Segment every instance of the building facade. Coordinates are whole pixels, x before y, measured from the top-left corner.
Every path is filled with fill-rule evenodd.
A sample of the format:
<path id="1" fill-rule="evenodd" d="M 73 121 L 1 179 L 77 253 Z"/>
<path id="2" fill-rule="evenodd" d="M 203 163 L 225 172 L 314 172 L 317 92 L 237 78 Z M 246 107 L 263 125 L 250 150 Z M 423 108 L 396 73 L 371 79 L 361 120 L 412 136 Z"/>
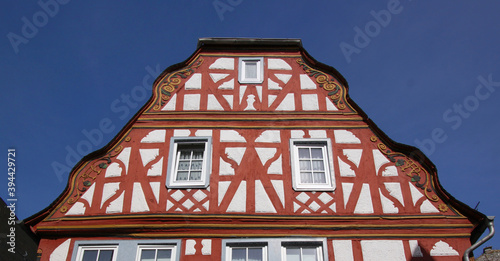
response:
<path id="1" fill-rule="evenodd" d="M 67 188 L 49 207 L 25 221 L 40 238 L 39 251 L 41 260 L 85 261 L 90 260 L 325 260 L 461 260 L 463 254 L 484 231 L 485 216 L 454 199 L 439 185 L 435 167 L 418 149 L 394 142 L 383 133 L 349 97 L 347 82 L 336 70 L 315 60 L 303 49 L 300 40 L 207 38 L 199 40 L 198 49 L 186 61 L 168 68 L 154 81 L 152 97 L 107 146 L 83 158 L 72 170 Z"/>

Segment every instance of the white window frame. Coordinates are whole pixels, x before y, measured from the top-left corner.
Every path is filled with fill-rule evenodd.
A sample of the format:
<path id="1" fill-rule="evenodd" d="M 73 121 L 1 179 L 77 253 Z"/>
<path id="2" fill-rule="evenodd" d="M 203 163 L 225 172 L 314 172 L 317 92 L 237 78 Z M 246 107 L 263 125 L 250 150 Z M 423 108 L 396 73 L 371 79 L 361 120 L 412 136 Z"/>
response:
<path id="1" fill-rule="evenodd" d="M 294 242 L 286 242 L 282 244 L 281 249 L 281 253 L 282 261 L 288 261 L 286 257 L 286 252 L 287 248 L 299 248 L 301 251 L 301 256 L 300 260 L 302 261 L 303 260 L 302 255 L 302 249 L 305 248 L 315 248 L 316 250 L 317 261 L 323 261 L 324 257 L 323 256 L 323 247 L 321 244 L 315 243 Z"/>
<path id="2" fill-rule="evenodd" d="M 167 170 L 167 181 L 166 183 L 168 188 L 204 188 L 208 187 L 209 183 L 209 179 L 211 172 L 211 164 L 212 152 L 211 143 L 212 145 L 211 137 L 172 137 L 170 143 L 169 158 Z M 177 180 L 177 167 L 178 163 L 179 147 L 186 146 L 190 145 L 203 145 L 204 147 L 203 159 L 201 176 L 200 180 L 182 181 Z"/>
<path id="3" fill-rule="evenodd" d="M 263 261 L 267 261 L 268 259 L 267 248 L 267 244 L 265 243 L 258 242 L 254 243 L 232 243 L 226 244 L 226 261 L 231 261 L 232 259 L 232 250 L 235 248 L 247 248 L 245 249 L 252 248 L 261 248 L 262 250 L 262 259 Z M 248 259 L 248 254 L 247 257 L 245 261 L 249 260 Z"/>
<path id="4" fill-rule="evenodd" d="M 319 260 L 324 261 L 328 261 L 327 242 L 326 238 L 299 238 L 301 237 L 294 238 L 288 237 L 290 238 L 246 238 L 224 239 L 222 241 L 221 261 L 231 261 L 232 247 L 264 247 L 265 254 L 264 255 L 264 260 L 268 261 L 281 260 L 281 261 L 286 260 L 286 250 L 284 247 L 294 246 L 295 247 L 316 247 Z"/>
<path id="5" fill-rule="evenodd" d="M 263 82 L 264 68 L 264 61 L 263 57 L 243 57 L 239 58 L 239 75 L 238 79 L 239 83 L 246 84 L 254 84 L 261 83 Z M 245 66 L 247 62 L 256 62 L 257 64 L 257 77 L 255 78 L 248 78 L 246 74 L 246 66 Z"/>
<path id="6" fill-rule="evenodd" d="M 78 248 L 78 250 L 76 258 L 77 261 L 81 261 L 83 258 L 84 252 L 88 250 L 100 250 L 98 251 L 105 250 L 112 250 L 113 252 L 113 254 L 112 261 L 116 261 L 117 259 L 117 255 L 118 245 L 80 245 Z"/>
<path id="7" fill-rule="evenodd" d="M 139 261 L 140 261 L 142 250 L 171 250 L 171 260 L 176 260 L 177 255 L 176 250 L 176 245 L 138 245 L 137 250 L 136 259 L 134 260 Z"/>
<path id="8" fill-rule="evenodd" d="M 294 190 L 299 191 L 334 191 L 335 189 L 333 161 L 332 152 L 332 148 L 330 139 L 291 139 L 290 142 L 291 164 L 292 172 L 292 183 Z M 301 180 L 298 147 L 318 147 L 322 148 L 324 158 L 325 178 L 326 183 L 303 183 Z"/>

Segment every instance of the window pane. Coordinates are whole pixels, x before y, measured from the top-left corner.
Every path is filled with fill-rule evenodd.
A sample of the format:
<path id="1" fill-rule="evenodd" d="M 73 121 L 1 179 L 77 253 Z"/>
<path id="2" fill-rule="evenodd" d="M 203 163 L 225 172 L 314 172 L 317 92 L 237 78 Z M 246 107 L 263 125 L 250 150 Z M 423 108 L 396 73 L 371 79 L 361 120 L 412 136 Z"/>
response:
<path id="1" fill-rule="evenodd" d="M 189 150 L 181 150 L 180 153 L 179 159 L 190 159 L 191 155 L 191 152 L 193 151 Z"/>
<path id="2" fill-rule="evenodd" d="M 193 162 L 192 160 L 191 166 L 191 170 L 200 170 L 202 169 L 202 165 L 203 161 L 199 160 L 194 160 Z"/>
<path id="3" fill-rule="evenodd" d="M 248 251 L 248 261 L 262 261 L 262 248 L 249 248 Z"/>
<path id="4" fill-rule="evenodd" d="M 311 162 L 308 160 L 300 160 L 299 162 L 300 166 L 300 170 L 311 170 Z"/>
<path id="5" fill-rule="evenodd" d="M 111 250 L 101 250 L 99 254 L 99 258 L 98 261 L 112 261 L 113 253 L 115 251 Z"/>
<path id="6" fill-rule="evenodd" d="M 178 171 L 177 175 L 177 179 L 176 180 L 180 181 L 184 180 L 188 180 L 188 173 L 190 172 L 186 171 Z"/>
<path id="7" fill-rule="evenodd" d="M 317 255 L 316 257 L 317 251 L 317 249 L 315 248 L 303 248 L 302 251 L 303 258 L 302 261 L 316 261 L 317 259 Z"/>
<path id="8" fill-rule="evenodd" d="M 157 261 L 171 261 L 171 257 L 172 251 L 169 249 L 160 249 L 162 250 L 158 250 L 157 255 Z"/>
<path id="9" fill-rule="evenodd" d="M 322 159 L 323 157 L 322 149 L 320 148 L 311 148 L 311 152 L 312 158 L 317 159 Z"/>
<path id="10" fill-rule="evenodd" d="M 307 148 L 299 148 L 298 150 L 299 154 L 299 158 L 302 159 L 309 159 L 310 157 L 309 149 Z"/>
<path id="11" fill-rule="evenodd" d="M 189 170 L 189 165 L 190 165 L 189 161 L 180 161 L 178 166 L 178 170 Z"/>
<path id="12" fill-rule="evenodd" d="M 286 248 L 286 260 L 289 261 L 300 261 L 300 249 L 298 248 Z"/>
<path id="13" fill-rule="evenodd" d="M 154 261 L 155 259 L 155 254 L 156 250 L 142 250 L 141 252 L 141 256 L 140 260 L 143 261 Z"/>
<path id="14" fill-rule="evenodd" d="M 203 151 L 199 150 L 195 151 L 193 151 L 193 155 L 192 159 L 203 159 Z"/>
<path id="15" fill-rule="evenodd" d="M 246 61 L 245 64 L 245 78 L 257 79 L 257 61 Z"/>
<path id="16" fill-rule="evenodd" d="M 233 248 L 232 251 L 232 261 L 245 261 L 246 257 L 246 249 L 244 248 Z"/>
<path id="17" fill-rule="evenodd" d="M 313 168 L 312 169 L 316 171 L 323 171 L 324 169 L 324 164 L 323 160 L 313 160 L 312 163 Z"/>
<path id="18" fill-rule="evenodd" d="M 84 252 L 83 256 L 82 261 L 95 261 L 97 260 L 98 250 L 84 250 Z"/>
<path id="19" fill-rule="evenodd" d="M 201 171 L 192 171 L 190 176 L 189 180 L 201 180 Z"/>
<path id="20" fill-rule="evenodd" d="M 326 183 L 325 173 L 323 172 L 314 172 L 314 183 Z"/>
<path id="21" fill-rule="evenodd" d="M 313 179 L 312 174 L 311 172 L 301 172 L 301 183 L 313 183 Z"/>

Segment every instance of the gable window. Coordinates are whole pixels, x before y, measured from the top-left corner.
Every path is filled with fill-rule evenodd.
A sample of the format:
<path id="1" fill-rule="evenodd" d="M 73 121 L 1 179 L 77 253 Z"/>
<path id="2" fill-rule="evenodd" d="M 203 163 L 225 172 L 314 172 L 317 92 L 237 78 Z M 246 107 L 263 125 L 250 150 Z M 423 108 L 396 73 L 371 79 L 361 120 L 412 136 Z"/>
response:
<path id="1" fill-rule="evenodd" d="M 263 57 L 243 57 L 239 59 L 239 83 L 263 83 Z"/>
<path id="2" fill-rule="evenodd" d="M 171 139 L 167 178 L 167 187 L 172 188 L 203 188 L 207 187 L 209 182 L 211 149 L 211 137 L 192 137 L 178 138 L 174 137 Z"/>
<path id="3" fill-rule="evenodd" d="M 331 155 L 332 150 L 329 139 L 292 139 L 290 147 L 292 164 L 292 168 L 293 186 L 295 190 L 334 190 L 333 175 L 333 161 Z"/>
<path id="4" fill-rule="evenodd" d="M 176 256 L 175 249 L 176 251 L 175 246 L 159 246 L 152 245 L 148 246 L 139 246 L 138 249 L 137 261 L 168 261 L 175 260 L 172 258 Z"/>
<path id="5" fill-rule="evenodd" d="M 78 250 L 78 252 L 76 260 L 79 261 L 115 261 L 116 259 L 116 254 L 117 246 L 80 246 Z"/>

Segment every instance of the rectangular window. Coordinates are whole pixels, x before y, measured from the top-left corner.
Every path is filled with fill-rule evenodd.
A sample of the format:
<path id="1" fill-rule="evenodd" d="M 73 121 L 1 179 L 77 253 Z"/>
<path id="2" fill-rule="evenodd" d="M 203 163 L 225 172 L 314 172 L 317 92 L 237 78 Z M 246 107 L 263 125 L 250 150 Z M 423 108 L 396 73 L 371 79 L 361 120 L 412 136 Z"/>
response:
<path id="1" fill-rule="evenodd" d="M 333 168 L 331 167 L 333 163 L 331 155 L 331 151 L 332 151 L 329 139 L 291 139 L 291 153 L 292 167 L 293 185 L 295 190 L 334 190 L 333 179 L 334 177 L 332 173 Z"/>
<path id="2" fill-rule="evenodd" d="M 201 180 L 201 174 L 203 169 L 204 153 L 205 151 L 204 144 L 179 144 L 176 157 L 177 160 L 176 165 L 176 181 L 197 181 Z"/>
<path id="3" fill-rule="evenodd" d="M 267 260 L 267 246 L 264 244 L 228 244 L 226 248 L 226 261 L 263 261 Z"/>
<path id="4" fill-rule="evenodd" d="M 239 59 L 239 83 L 263 83 L 263 57 L 243 57 Z"/>
<path id="5" fill-rule="evenodd" d="M 222 260 L 225 261 L 268 261 L 324 261 L 328 254 L 326 251 L 326 239 L 316 238 L 241 238 L 239 239 L 226 239 L 222 240 Z"/>
<path id="6" fill-rule="evenodd" d="M 113 239 L 111 240 L 75 240 L 71 261 L 180 261 L 180 254 L 178 250 L 181 245 L 181 240 L 160 240 L 156 239 L 150 240 L 132 240 L 134 239 L 118 240 Z"/>
<path id="7" fill-rule="evenodd" d="M 322 251 L 321 246 L 285 246 L 287 247 L 283 247 L 285 254 L 284 252 L 285 261 L 322 261 Z"/>
<path id="8" fill-rule="evenodd" d="M 207 187 L 209 182 L 211 149 L 211 137 L 195 137 L 177 138 L 175 137 L 171 139 L 169 158 L 169 164 L 167 176 L 167 187 L 172 188 L 203 188 Z"/>
<path id="9" fill-rule="evenodd" d="M 152 245 L 154 246 L 139 246 L 138 250 L 137 261 L 172 261 L 176 255 L 175 250 L 175 246 L 156 246 Z"/>
<path id="10" fill-rule="evenodd" d="M 75 260 L 80 261 L 115 261 L 116 259 L 116 254 L 117 246 L 80 246 L 78 250 L 77 259 Z"/>

